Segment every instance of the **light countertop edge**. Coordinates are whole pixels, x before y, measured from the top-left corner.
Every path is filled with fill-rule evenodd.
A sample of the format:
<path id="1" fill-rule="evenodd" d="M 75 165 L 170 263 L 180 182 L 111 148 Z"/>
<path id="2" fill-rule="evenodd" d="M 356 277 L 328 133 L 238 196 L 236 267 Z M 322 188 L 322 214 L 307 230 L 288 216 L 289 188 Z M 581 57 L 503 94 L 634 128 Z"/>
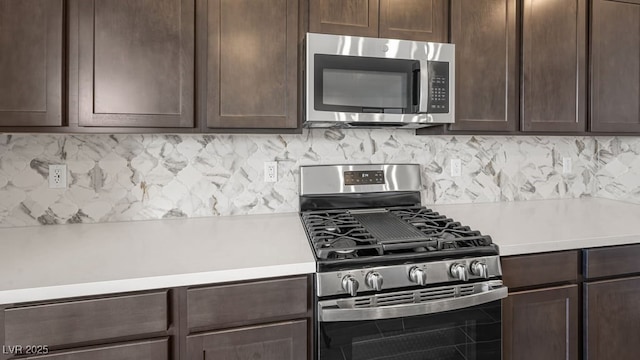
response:
<path id="1" fill-rule="evenodd" d="M 54 286 L 0 291 L 0 304 L 9 304 L 40 301 L 78 297 L 102 295 L 151 290 L 158 290 L 168 288 L 184 286 L 195 286 L 213 284 L 287 276 L 314 274 L 316 267 L 315 262 L 303 263 L 282 265 L 208 272 L 188 274 L 172 275 L 109 281 L 105 281 Z"/>

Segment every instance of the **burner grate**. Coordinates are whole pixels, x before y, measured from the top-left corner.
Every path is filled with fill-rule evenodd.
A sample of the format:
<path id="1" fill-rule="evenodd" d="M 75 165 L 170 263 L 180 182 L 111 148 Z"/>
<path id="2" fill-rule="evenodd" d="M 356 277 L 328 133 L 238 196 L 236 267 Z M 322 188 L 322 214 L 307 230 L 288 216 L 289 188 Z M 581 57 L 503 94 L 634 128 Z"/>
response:
<path id="1" fill-rule="evenodd" d="M 322 210 L 301 212 L 301 217 L 310 240 L 318 259 L 337 263 L 344 260 L 364 261 L 368 258 L 383 256 L 390 259 L 438 256 L 442 257 L 459 256 L 466 256 L 476 253 L 481 254 L 497 254 L 497 248 L 489 237 L 460 224 L 445 216 L 424 207 L 417 206 L 413 207 L 396 207 L 383 210 Z"/>

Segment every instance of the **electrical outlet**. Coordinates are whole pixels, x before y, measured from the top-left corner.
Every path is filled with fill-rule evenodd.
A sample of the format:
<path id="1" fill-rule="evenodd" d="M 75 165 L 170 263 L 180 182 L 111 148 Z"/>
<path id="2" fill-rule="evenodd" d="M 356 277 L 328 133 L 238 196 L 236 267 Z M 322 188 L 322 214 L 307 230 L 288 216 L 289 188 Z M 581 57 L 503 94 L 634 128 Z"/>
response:
<path id="1" fill-rule="evenodd" d="M 572 172 L 572 158 L 568 157 L 564 157 L 566 158 L 563 158 L 563 174 L 571 174 Z"/>
<path id="2" fill-rule="evenodd" d="M 461 177 L 462 167 L 461 159 L 451 159 L 451 176 L 454 177 Z"/>
<path id="3" fill-rule="evenodd" d="M 49 165 L 49 189 L 62 189 L 67 188 L 67 165 Z"/>
<path id="4" fill-rule="evenodd" d="M 272 183 L 277 182 L 277 162 L 265 162 L 264 165 L 264 181 Z"/>

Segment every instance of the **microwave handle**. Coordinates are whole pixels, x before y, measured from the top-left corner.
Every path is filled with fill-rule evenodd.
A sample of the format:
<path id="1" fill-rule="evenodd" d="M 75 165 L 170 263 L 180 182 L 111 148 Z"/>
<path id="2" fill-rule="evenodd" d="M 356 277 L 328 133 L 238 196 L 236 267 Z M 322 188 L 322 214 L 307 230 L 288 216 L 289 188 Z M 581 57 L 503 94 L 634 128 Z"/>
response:
<path id="1" fill-rule="evenodd" d="M 418 106 L 418 113 L 428 113 L 428 109 L 430 94 L 430 88 L 429 69 L 429 65 L 427 60 L 419 60 L 420 66 L 420 72 L 414 72 L 414 76 L 420 76 L 419 85 L 417 90 L 419 99 Z M 414 79 L 415 82 L 418 79 Z"/>
<path id="2" fill-rule="evenodd" d="M 501 286 L 494 289 L 475 294 L 460 297 L 430 301 L 421 303 L 365 308 L 351 308 L 347 309 L 323 308 L 320 301 L 319 306 L 318 321 L 323 322 L 360 321 L 397 318 L 430 314 L 471 307 L 487 303 L 507 297 L 509 289 L 505 286 Z"/>

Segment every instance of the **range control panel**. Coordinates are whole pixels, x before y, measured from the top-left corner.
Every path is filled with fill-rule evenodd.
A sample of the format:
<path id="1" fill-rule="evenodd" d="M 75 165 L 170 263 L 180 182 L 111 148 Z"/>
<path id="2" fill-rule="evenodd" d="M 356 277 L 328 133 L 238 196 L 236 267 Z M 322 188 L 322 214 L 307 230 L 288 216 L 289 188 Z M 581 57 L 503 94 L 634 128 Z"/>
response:
<path id="1" fill-rule="evenodd" d="M 449 62 L 428 61 L 429 81 L 429 94 L 428 113 L 449 113 Z"/>
<path id="2" fill-rule="evenodd" d="M 344 171 L 344 185 L 364 185 L 385 184 L 384 171 L 380 170 L 376 170 L 372 171 Z"/>

